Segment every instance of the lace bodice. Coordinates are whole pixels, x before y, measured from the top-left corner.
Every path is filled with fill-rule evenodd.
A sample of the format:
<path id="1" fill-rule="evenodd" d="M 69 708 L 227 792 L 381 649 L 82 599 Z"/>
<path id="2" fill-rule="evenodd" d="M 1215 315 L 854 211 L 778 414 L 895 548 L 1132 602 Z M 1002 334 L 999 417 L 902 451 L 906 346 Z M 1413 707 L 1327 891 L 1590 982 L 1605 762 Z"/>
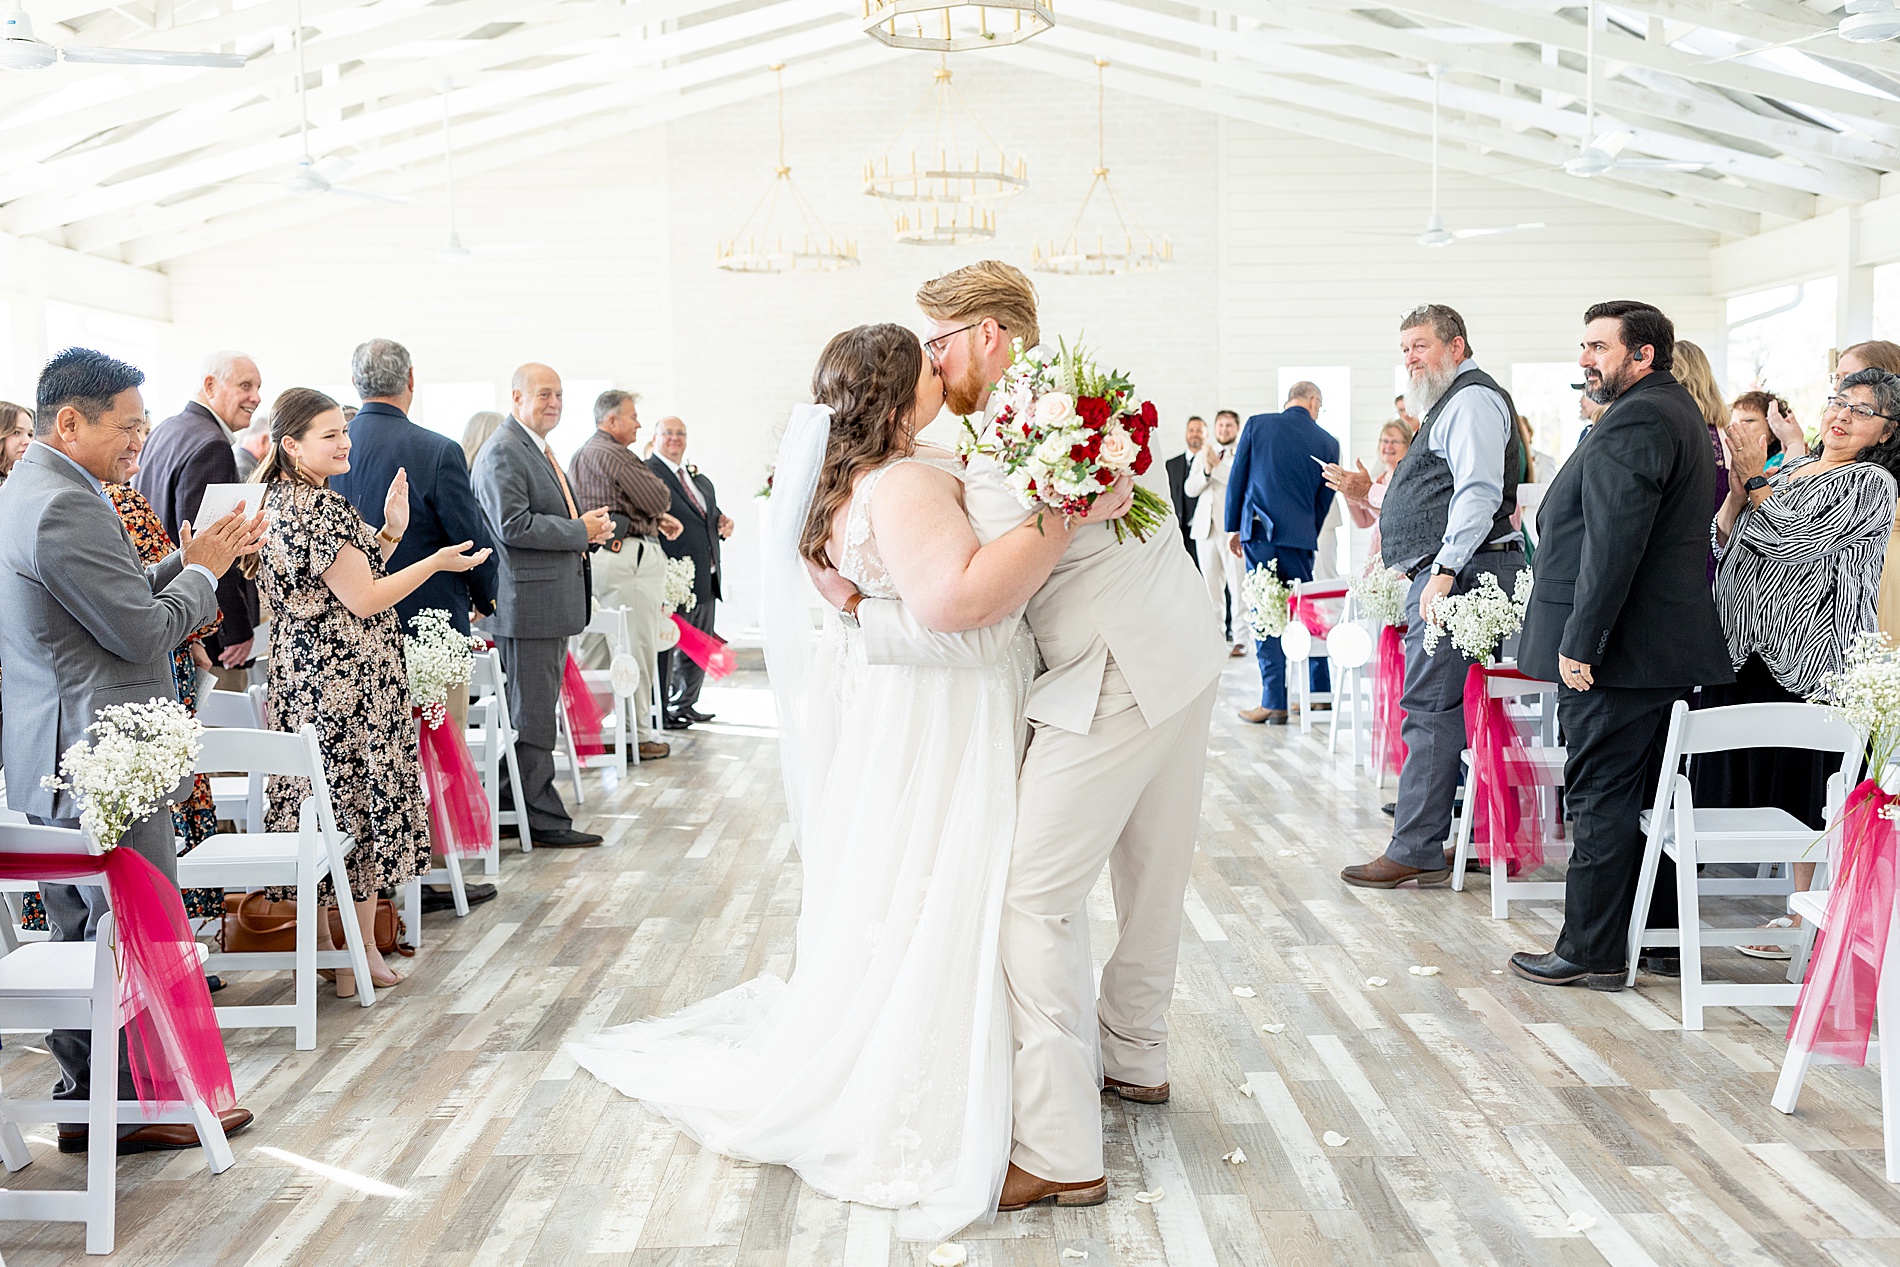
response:
<path id="1" fill-rule="evenodd" d="M 872 471 L 859 481 L 847 512 L 844 543 L 838 570 L 868 598 L 899 598 L 878 549 L 871 522 L 871 505 L 876 486 L 889 471 L 906 462 L 920 463 L 951 474 L 961 480 L 964 473 L 960 462 L 952 458 L 913 456 L 894 460 Z"/>

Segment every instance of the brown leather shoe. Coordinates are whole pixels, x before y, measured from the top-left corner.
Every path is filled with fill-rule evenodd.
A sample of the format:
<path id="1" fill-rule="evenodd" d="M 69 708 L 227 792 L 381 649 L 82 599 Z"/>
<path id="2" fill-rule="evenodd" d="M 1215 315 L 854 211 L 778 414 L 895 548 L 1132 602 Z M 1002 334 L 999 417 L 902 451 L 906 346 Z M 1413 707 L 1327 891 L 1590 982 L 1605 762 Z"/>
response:
<path id="1" fill-rule="evenodd" d="M 638 746 L 638 754 L 641 761 L 662 759 L 670 756 L 670 745 L 666 743 L 657 741 L 641 741 Z"/>
<path id="2" fill-rule="evenodd" d="M 1422 888 L 1448 884 L 1451 876 L 1450 869 L 1424 870 L 1400 864 L 1382 854 L 1369 863 L 1345 867 L 1340 873 L 1341 879 L 1349 885 L 1372 888 L 1391 889 L 1405 883 L 1415 881 Z"/>
<path id="3" fill-rule="evenodd" d="M 1238 711 L 1238 715 L 1241 720 L 1255 724 L 1284 725 L 1288 724 L 1288 710 L 1273 710 L 1257 707 Z"/>
<path id="4" fill-rule="evenodd" d="M 1238 658 L 1243 657 L 1246 653 L 1246 648 L 1240 644 L 1236 644 L 1231 647 L 1230 654 L 1230 658 Z"/>
<path id="5" fill-rule="evenodd" d="M 1466 870 L 1483 874 L 1490 872 L 1490 865 L 1479 857 L 1475 851 L 1466 859 Z M 1454 868 L 1456 857 L 1456 849 L 1449 848 L 1444 851 L 1445 866 L 1448 870 Z"/>
<path id="6" fill-rule="evenodd" d="M 120 1156 L 151 1151 L 172 1151 L 200 1147 L 201 1142 L 195 1127 L 188 1123 L 158 1123 L 141 1127 L 118 1138 L 116 1151 Z M 58 1134 L 58 1150 L 63 1153 L 83 1153 L 88 1151 L 88 1127 L 60 1126 Z M 247 1109 L 235 1108 L 219 1113 L 219 1119 L 227 1138 L 247 1128 L 254 1120 L 254 1115 Z"/>
<path id="7" fill-rule="evenodd" d="M 1170 1097 L 1170 1086 L 1166 1081 L 1154 1087 L 1128 1083 L 1105 1075 L 1103 1093 L 1115 1093 L 1124 1101 L 1145 1104 L 1166 1104 Z"/>
<path id="8" fill-rule="evenodd" d="M 1326 702 L 1319 702 L 1310 705 L 1310 711 L 1317 712 L 1324 712 L 1331 711 L 1332 705 Z"/>
<path id="9" fill-rule="evenodd" d="M 1011 1212 L 1047 1202 L 1060 1206 L 1091 1206 L 1104 1204 L 1107 1199 L 1107 1178 L 1075 1183 L 1059 1183 L 1039 1178 L 1020 1168 L 1012 1162 L 1008 1167 L 998 1206 L 998 1212 Z"/>

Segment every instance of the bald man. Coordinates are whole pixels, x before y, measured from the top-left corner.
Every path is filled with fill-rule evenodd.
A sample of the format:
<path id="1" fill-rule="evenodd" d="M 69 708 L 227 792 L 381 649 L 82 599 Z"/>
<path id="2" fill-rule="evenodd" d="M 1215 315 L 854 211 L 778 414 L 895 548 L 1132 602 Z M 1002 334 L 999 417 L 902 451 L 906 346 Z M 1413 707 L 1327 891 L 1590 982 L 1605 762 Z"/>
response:
<path id="1" fill-rule="evenodd" d="M 557 713 L 567 638 L 583 631 L 590 614 L 589 548 L 612 538 L 613 528 L 606 508 L 580 509 L 546 439 L 562 419 L 562 385 L 559 375 L 547 365 L 532 362 L 516 369 L 511 382 L 512 412 L 478 453 L 471 480 L 498 552 L 497 612 L 490 622 L 506 676 L 522 784 L 512 792 L 526 808 L 532 844 L 545 847 L 589 847 L 600 843 L 601 836 L 576 830 L 554 784 L 553 752 L 557 738 Z"/>

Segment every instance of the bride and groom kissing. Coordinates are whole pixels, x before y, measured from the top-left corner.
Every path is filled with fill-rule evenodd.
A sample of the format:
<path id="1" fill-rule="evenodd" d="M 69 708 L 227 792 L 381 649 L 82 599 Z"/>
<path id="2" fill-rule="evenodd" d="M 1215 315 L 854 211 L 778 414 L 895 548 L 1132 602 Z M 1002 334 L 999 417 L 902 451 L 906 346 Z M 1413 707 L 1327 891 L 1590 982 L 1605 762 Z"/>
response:
<path id="1" fill-rule="evenodd" d="M 1039 343 L 1034 288 L 1017 268 L 985 260 L 928 282 L 918 291 L 926 342 L 899 324 L 862 326 L 833 337 L 814 371 L 813 405 L 795 408 L 781 445 L 763 546 L 766 660 L 777 703 L 786 798 L 804 873 L 794 972 L 787 982 L 765 974 L 667 1017 L 609 1029 L 569 1048 L 580 1064 L 720 1154 L 793 1167 L 814 1190 L 894 1210 L 900 1237 L 937 1241 L 990 1214 L 1038 1204 L 1091 1205 L 1107 1200 L 1100 1094 L 1153 1104 L 1167 1100 L 1167 1022 L 1204 775 L 1210 709 L 1227 651 L 1174 525 L 1120 542 L 1111 522 L 1131 504 L 1125 485 L 1106 490 L 1080 520 L 1027 511 L 981 452 L 965 460 L 914 438 L 943 409 L 991 423 L 991 389 L 1020 345 Z M 1107 862 L 1120 935 L 1095 985 L 1085 899 Z M 833 609 L 814 623 L 813 586 Z"/>

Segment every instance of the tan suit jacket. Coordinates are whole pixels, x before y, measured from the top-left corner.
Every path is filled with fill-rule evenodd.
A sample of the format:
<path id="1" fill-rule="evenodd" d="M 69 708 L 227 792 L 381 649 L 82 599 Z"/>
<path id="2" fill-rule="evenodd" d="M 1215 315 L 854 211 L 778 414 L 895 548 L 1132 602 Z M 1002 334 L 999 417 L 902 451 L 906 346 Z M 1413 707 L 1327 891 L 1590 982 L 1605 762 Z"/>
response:
<path id="1" fill-rule="evenodd" d="M 1171 514 L 1145 541 L 1117 542 L 1110 526 L 1092 526 L 1079 530 L 1049 579 L 1028 604 L 1025 612 L 1046 668 L 1031 688 L 1026 712 L 1029 720 L 1079 734 L 1088 734 L 1100 698 L 1106 665 L 1112 655 L 1150 728 L 1159 725 L 1199 696 L 1225 665 L 1228 649 L 1206 617 L 1205 585 L 1190 559 L 1174 544 L 1180 531 Z M 873 664 L 968 665 L 994 649 L 982 644 L 1009 638 L 1016 622 L 1007 619 L 977 637 L 939 634 L 924 627 L 900 600 L 865 600 L 858 609 L 867 656 Z M 980 541 L 987 542 L 1021 524 L 1028 513 L 1008 488 L 995 461 L 980 456 L 971 458 L 965 473 L 966 506 Z"/>

